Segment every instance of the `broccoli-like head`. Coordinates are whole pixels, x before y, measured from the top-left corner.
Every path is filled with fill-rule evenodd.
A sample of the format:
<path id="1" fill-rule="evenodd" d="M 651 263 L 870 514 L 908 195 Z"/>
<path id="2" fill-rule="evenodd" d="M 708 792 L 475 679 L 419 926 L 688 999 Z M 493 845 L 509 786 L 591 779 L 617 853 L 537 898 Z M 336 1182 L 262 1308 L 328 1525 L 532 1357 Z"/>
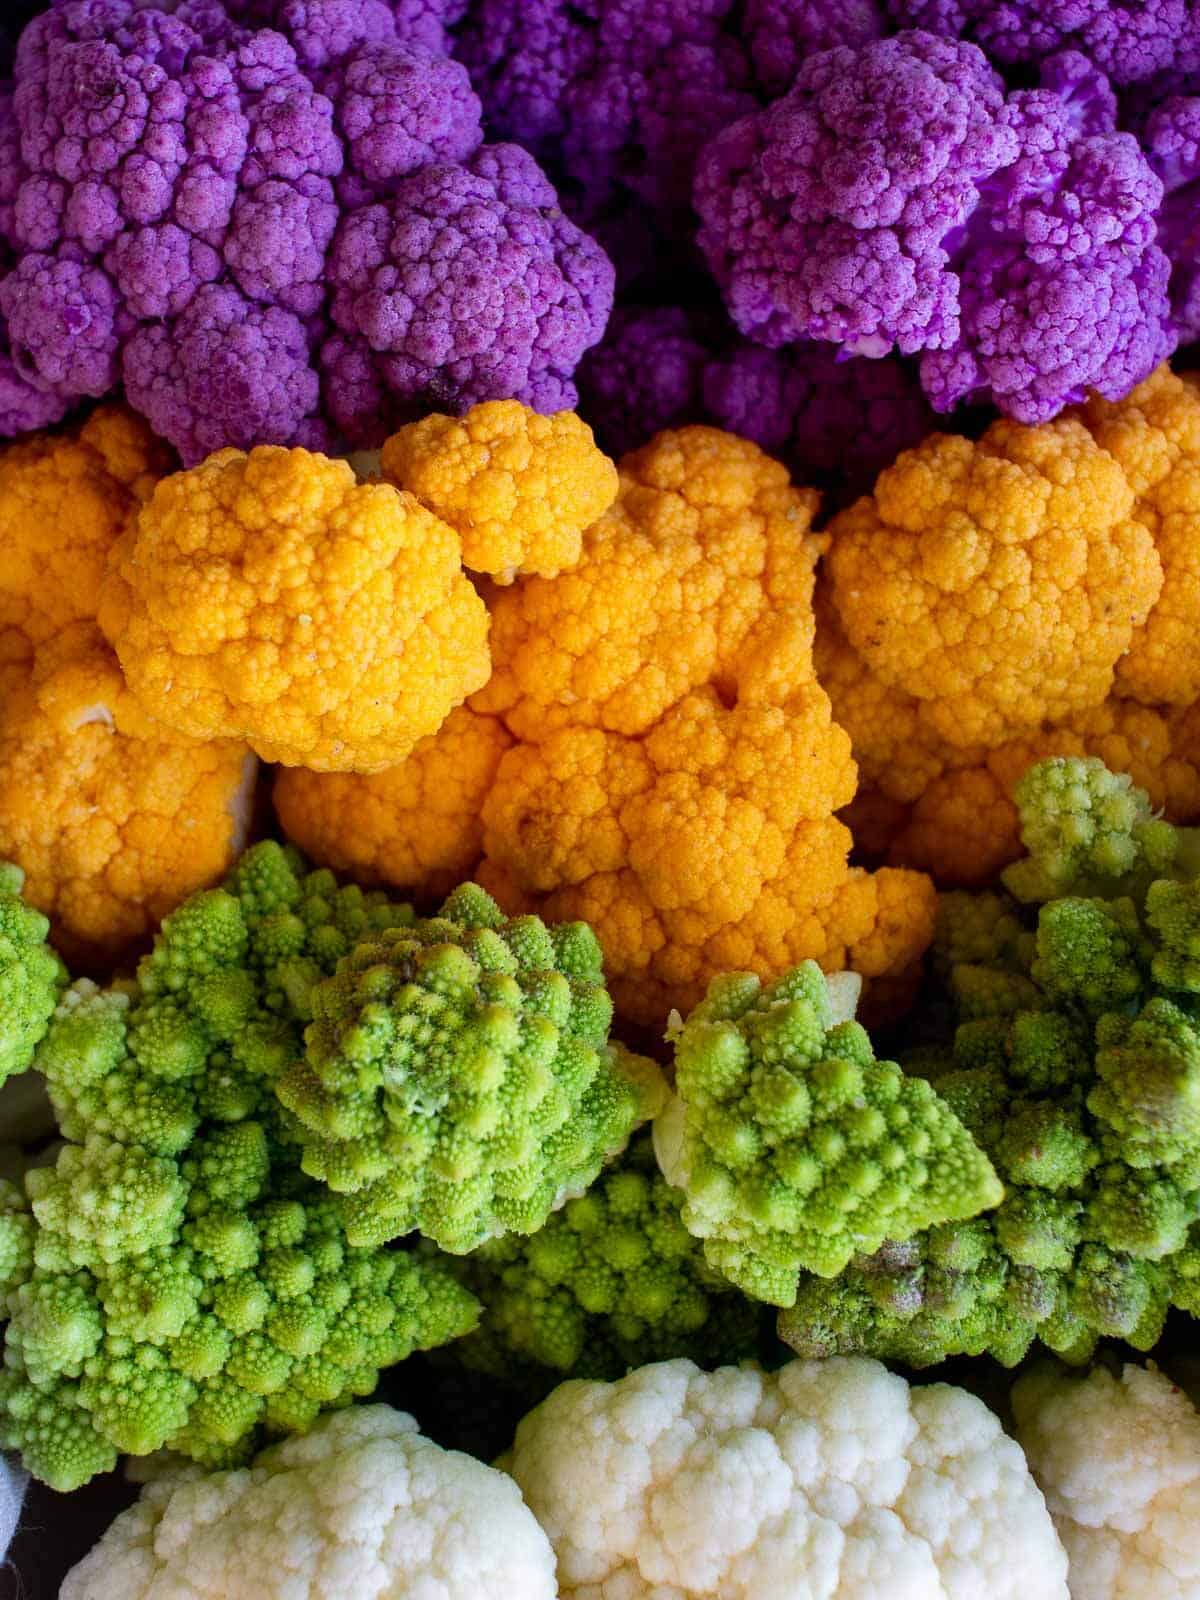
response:
<path id="1" fill-rule="evenodd" d="M 20 897 L 25 877 L 18 867 L 0 862 L 0 1084 L 30 1066 L 36 1046 L 44 1034 L 66 976 L 63 965 L 46 943 L 50 922 Z"/>
<path id="2" fill-rule="evenodd" d="M 310 996 L 314 1020 L 307 1030 L 305 1059 L 290 1066 L 278 1084 L 279 1099 L 296 1120 L 306 1171 L 348 1197 L 344 1212 L 351 1240 L 376 1243 L 416 1230 L 458 1255 L 503 1232 L 532 1233 L 568 1193 L 581 1192 L 651 1110 L 652 1086 L 625 1069 L 623 1056 L 606 1042 L 613 1009 L 603 983 L 601 948 L 585 923 L 548 927 L 535 916 L 505 920 L 497 905 L 476 885 L 465 885 L 446 902 L 440 917 L 363 941 Z"/>
<path id="3" fill-rule="evenodd" d="M 54 1165 L 27 1173 L 31 1218 L 16 1193 L 0 1192 L 0 1284 L 11 1292 L 0 1389 L 0 1445 L 18 1449 L 35 1475 L 65 1491 L 112 1465 L 117 1451 L 142 1455 L 168 1446 L 208 1465 L 229 1465 L 249 1456 L 262 1432 L 304 1430 L 322 1410 L 374 1389 L 380 1368 L 469 1331 L 479 1309 L 471 1293 L 432 1259 L 349 1243 L 334 1199 L 303 1177 L 272 1089 L 278 1076 L 301 1058 L 309 992 L 363 938 L 412 920 L 411 910 L 308 871 L 295 853 L 267 844 L 249 852 L 223 888 L 196 895 L 168 919 L 133 982 L 102 990 L 84 981 L 66 991 L 37 1055 L 68 1138 Z"/>
<path id="4" fill-rule="evenodd" d="M 706 1365 L 733 1363 L 757 1352 L 760 1312 L 707 1265 L 700 1243 L 688 1232 L 680 1217 L 683 1196 L 657 1172 L 648 1140 L 642 1139 L 583 1196 L 569 1201 L 529 1240 L 510 1235 L 486 1243 L 462 1261 L 458 1274 L 485 1306 L 479 1330 L 457 1345 L 453 1353 L 466 1365 L 504 1377 L 524 1363 L 535 1363 L 551 1382 L 559 1375 L 611 1379 L 651 1362 L 685 1356 Z"/>
<path id="5" fill-rule="evenodd" d="M 1001 1198 L 996 1173 L 957 1116 L 924 1079 L 906 1076 L 894 1062 L 876 1061 L 866 1031 L 852 1020 L 835 1020 L 828 981 L 811 961 L 765 987 L 751 974 L 731 974 L 716 980 L 675 1037 L 677 1098 L 655 1129 L 662 1170 L 686 1193 L 682 1220 L 702 1240 L 709 1264 L 758 1299 L 790 1306 L 801 1268 L 831 1277 L 855 1255 L 939 1221 L 970 1216 Z"/>

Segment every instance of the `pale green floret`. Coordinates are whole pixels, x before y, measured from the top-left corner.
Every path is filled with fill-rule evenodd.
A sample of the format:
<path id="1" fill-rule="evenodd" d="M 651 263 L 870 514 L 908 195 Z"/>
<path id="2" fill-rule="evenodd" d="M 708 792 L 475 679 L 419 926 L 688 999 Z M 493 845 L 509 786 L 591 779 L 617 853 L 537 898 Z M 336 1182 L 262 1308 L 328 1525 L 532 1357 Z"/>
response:
<path id="1" fill-rule="evenodd" d="M 224 888 L 197 895 L 166 920 L 135 981 L 105 991 L 83 981 L 64 994 L 38 1056 L 69 1143 L 52 1166 L 26 1175 L 32 1219 L 0 1192 L 0 1277 L 10 1312 L 0 1383 L 0 1447 L 18 1449 L 32 1472 L 63 1491 L 112 1466 L 118 1451 L 141 1455 L 169 1447 L 212 1467 L 246 1460 L 265 1433 L 307 1428 L 323 1410 L 374 1390 L 381 1368 L 464 1334 L 478 1319 L 476 1300 L 435 1260 L 351 1245 L 334 1198 L 304 1178 L 273 1090 L 278 1077 L 302 1056 L 308 993 L 362 937 L 412 922 L 411 910 L 305 869 L 295 853 L 267 844 L 248 853 Z"/>
<path id="2" fill-rule="evenodd" d="M 507 920 L 480 888 L 468 884 L 450 898 L 439 917 L 363 941 L 309 997 L 314 1020 L 306 1031 L 306 1057 L 286 1070 L 276 1090 L 304 1145 L 304 1169 L 346 1197 L 343 1215 L 352 1241 L 377 1243 L 417 1230 L 446 1250 L 461 1254 L 504 1232 L 532 1233 L 566 1194 L 582 1192 L 652 1110 L 653 1085 L 606 1041 L 613 1007 L 605 989 L 599 944 L 583 923 L 552 929 L 533 916 Z"/>
<path id="3" fill-rule="evenodd" d="M 568 1202 L 531 1239 L 511 1235 L 489 1242 L 461 1260 L 457 1273 L 484 1303 L 480 1329 L 455 1345 L 451 1354 L 467 1366 L 510 1379 L 528 1362 L 561 1375 L 609 1379 L 651 1362 L 684 1356 L 709 1366 L 733 1363 L 757 1352 L 759 1311 L 707 1265 L 702 1247 L 680 1220 L 682 1196 L 656 1169 L 648 1140 L 642 1139 L 582 1197 Z"/>
<path id="4" fill-rule="evenodd" d="M 745 973 L 716 978 L 675 1039 L 677 1099 L 656 1125 L 656 1147 L 664 1173 L 686 1193 L 682 1220 L 704 1243 L 708 1263 L 756 1298 L 790 1306 L 801 1269 L 832 1277 L 855 1255 L 940 1220 L 970 1216 L 1000 1199 L 1002 1191 L 993 1169 L 961 1122 L 924 1079 L 906 1076 L 895 1063 L 876 1061 L 866 1032 L 854 1021 L 832 1024 L 825 976 L 810 961 L 767 986 Z"/>
<path id="5" fill-rule="evenodd" d="M 31 1065 L 37 1045 L 42 1038 L 67 976 L 63 964 L 46 943 L 50 922 L 21 898 L 25 875 L 12 864 L 0 863 L 0 1085 Z"/>

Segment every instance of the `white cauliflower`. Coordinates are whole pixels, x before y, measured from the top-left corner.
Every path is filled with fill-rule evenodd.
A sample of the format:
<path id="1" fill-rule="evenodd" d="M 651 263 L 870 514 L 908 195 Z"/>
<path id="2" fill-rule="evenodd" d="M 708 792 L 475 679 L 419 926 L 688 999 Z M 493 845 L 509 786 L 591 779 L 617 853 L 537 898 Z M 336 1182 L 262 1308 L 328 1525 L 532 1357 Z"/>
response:
<path id="1" fill-rule="evenodd" d="M 1020 1450 L 981 1401 L 946 1384 L 916 1388 L 870 1359 L 792 1361 L 775 1375 L 748 1366 L 705 1373 L 683 1359 L 646 1367 L 616 1383 L 567 1382 L 522 1421 L 506 1463 L 555 1546 L 562 1600 L 983 1600 L 1067 1600 L 1066 1558 Z"/>
<path id="2" fill-rule="evenodd" d="M 550 1546 L 510 1478 L 471 1457 L 444 1450 L 418 1432 L 415 1420 L 382 1404 L 329 1413 L 307 1434 L 265 1451 L 250 1469 L 204 1475 L 197 1470 L 153 1482 L 64 1580 L 59 1600 L 457 1600 L 555 1600 L 554 1559 Z"/>
<path id="3" fill-rule="evenodd" d="M 1048 1365 L 1017 1381 L 1012 1396 L 1018 1434 L 1069 1555 L 1069 1586 L 1072 1600 L 1200 1600 L 1200 1416 L 1187 1396 L 1157 1370 L 1126 1365 L 1118 1378 L 1101 1367 L 1081 1376 Z"/>

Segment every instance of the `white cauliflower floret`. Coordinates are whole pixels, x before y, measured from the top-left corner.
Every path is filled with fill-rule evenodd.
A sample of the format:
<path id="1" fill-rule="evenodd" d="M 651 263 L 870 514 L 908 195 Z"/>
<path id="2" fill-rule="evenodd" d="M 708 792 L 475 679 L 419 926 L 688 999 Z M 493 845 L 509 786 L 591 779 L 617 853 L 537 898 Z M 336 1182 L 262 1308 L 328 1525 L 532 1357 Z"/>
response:
<path id="1" fill-rule="evenodd" d="M 1200 1416 L 1187 1396 L 1158 1371 L 1127 1364 L 1119 1377 L 1100 1367 L 1083 1376 L 1050 1366 L 1037 1369 L 1014 1385 L 1013 1402 L 1018 1434 L 1068 1553 L 1071 1600 L 1200 1600 Z"/>
<path id="2" fill-rule="evenodd" d="M 151 1483 L 63 1582 L 61 1600 L 401 1600 L 555 1600 L 554 1553 L 511 1479 L 469 1456 L 444 1450 L 418 1432 L 415 1420 L 382 1404 L 329 1413 L 307 1434 L 265 1451 L 250 1469 L 205 1475 L 194 1469 Z"/>
<path id="3" fill-rule="evenodd" d="M 773 1375 L 748 1366 L 705 1373 L 682 1359 L 647 1367 L 613 1384 L 566 1382 L 520 1424 L 507 1465 L 556 1549 L 561 1600 L 864 1600 L 1067 1600 L 1066 1558 L 1020 1450 L 980 1400 L 944 1384 L 917 1389 L 873 1360 L 793 1361 Z"/>

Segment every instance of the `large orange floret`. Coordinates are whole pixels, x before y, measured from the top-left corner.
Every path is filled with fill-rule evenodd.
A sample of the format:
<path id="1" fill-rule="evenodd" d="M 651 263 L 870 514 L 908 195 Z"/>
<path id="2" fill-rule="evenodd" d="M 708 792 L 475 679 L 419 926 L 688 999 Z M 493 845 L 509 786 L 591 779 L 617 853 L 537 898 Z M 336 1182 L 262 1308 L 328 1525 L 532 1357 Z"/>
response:
<path id="1" fill-rule="evenodd" d="M 258 447 L 249 454 L 227 449 L 160 483 L 123 544 L 106 589 L 101 617 L 133 692 L 149 715 L 179 734 L 204 739 L 233 738 L 247 742 L 266 760 L 324 770 L 380 771 L 399 762 L 488 676 L 487 612 L 461 568 L 459 536 L 411 496 L 384 484 L 358 484 L 349 464 L 296 448 Z"/>
<path id="2" fill-rule="evenodd" d="M 584 536 L 581 564 L 556 579 L 532 578 L 498 595 L 493 605 L 493 678 L 475 703 L 481 709 L 501 713 L 519 737 L 540 738 L 554 727 L 592 726 L 630 735 L 642 733 L 685 694 L 706 685 L 723 690 L 737 662 L 743 693 L 776 703 L 806 667 L 811 652 L 813 570 L 826 540 L 810 531 L 818 496 L 792 487 L 786 469 L 748 442 L 712 428 L 693 427 L 661 434 L 620 463 L 621 488 L 616 503 Z"/>
<path id="3" fill-rule="evenodd" d="M 509 908 L 592 922 L 604 947 L 613 993 L 624 1015 L 651 1025 L 699 1000 L 710 977 L 733 966 L 772 974 L 810 956 L 833 968 L 854 960 L 868 975 L 903 974 L 918 960 L 933 931 L 933 890 L 927 879 L 915 873 L 868 874 L 849 867 L 850 834 L 831 814 L 855 792 L 850 744 L 813 672 L 813 565 L 821 543 L 809 530 L 816 497 L 790 487 L 785 470 L 743 440 L 703 427 L 663 434 L 621 463 L 621 492 L 615 507 L 586 535 L 580 568 L 553 583 L 531 579 L 495 602 L 494 679 L 473 703 L 501 714 L 520 741 L 503 756 L 485 804 L 483 882 Z"/>
<path id="4" fill-rule="evenodd" d="M 461 534 L 464 564 L 506 586 L 518 576 L 538 574 L 552 578 L 579 560 L 583 532 L 611 506 L 618 489 L 617 467 L 596 447 L 591 429 L 572 411 L 543 416 L 515 400 L 494 400 L 475 406 L 459 419 L 435 413 L 398 430 L 383 446 L 380 463 L 385 477 L 408 491 Z"/>
<path id="5" fill-rule="evenodd" d="M 69 961 L 107 967 L 188 895 L 221 877 L 246 841 L 256 763 L 244 745 L 226 741 L 203 744 L 178 741 L 151 726 L 126 689 L 115 658 L 91 622 L 68 625 L 38 651 L 35 665 L 9 667 L 0 699 L 0 858 L 12 859 L 26 871 L 26 897 L 53 920 L 55 942 Z"/>
<path id="6" fill-rule="evenodd" d="M 1135 495 L 1133 515 L 1149 529 L 1165 573 L 1162 591 L 1147 620 L 1135 632 L 1131 648 L 1117 666 L 1117 691 L 1147 704 L 1188 705 L 1200 697 L 1200 541 L 1200 381 L 1193 375 L 1175 376 L 1165 364 L 1117 404 L 1094 396 L 1079 413 L 1097 441 L 1122 466 Z"/>
<path id="7" fill-rule="evenodd" d="M 349 873 L 358 883 L 389 884 L 426 897 L 441 897 L 471 874 L 483 851 L 482 809 L 502 756 L 513 741 L 500 721 L 463 707 L 453 710 L 438 733 L 420 742 L 405 763 L 377 774 L 317 773 L 298 768 L 281 768 L 274 785 L 274 804 L 284 833 L 316 863 Z"/>
<path id="8" fill-rule="evenodd" d="M 1134 493 L 1120 466 L 1077 419 L 1063 418 L 1036 428 L 999 420 L 978 440 L 935 434 L 881 473 L 874 492 L 834 519 L 829 563 L 832 602 L 848 641 L 877 679 L 927 704 L 929 721 L 942 739 L 954 745 L 995 744 L 1022 728 L 1097 704 L 1109 693 L 1117 663 L 1160 595 L 1164 571 L 1147 525 L 1133 517 Z"/>
<path id="9" fill-rule="evenodd" d="M 98 408 L 80 428 L 62 434 L 35 434 L 0 451 L 0 661 L 28 660 L 32 650 L 66 624 L 95 616 L 108 557 L 129 518 L 172 464 L 171 453 L 132 412 L 117 406 Z"/>

